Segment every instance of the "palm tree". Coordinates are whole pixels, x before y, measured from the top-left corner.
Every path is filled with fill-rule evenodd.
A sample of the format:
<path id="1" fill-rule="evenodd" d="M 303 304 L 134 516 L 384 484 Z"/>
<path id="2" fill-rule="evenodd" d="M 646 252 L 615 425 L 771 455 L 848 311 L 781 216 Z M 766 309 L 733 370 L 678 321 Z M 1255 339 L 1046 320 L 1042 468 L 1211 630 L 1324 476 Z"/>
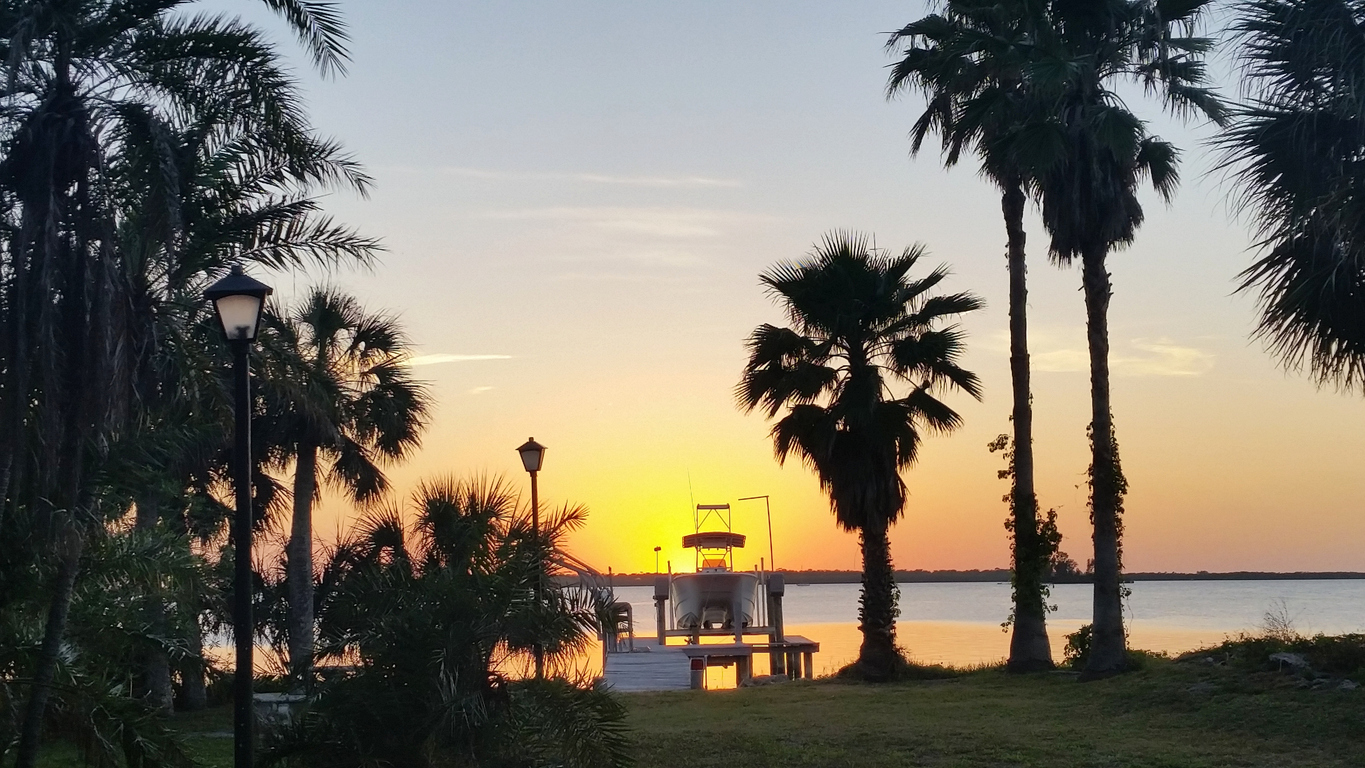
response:
<path id="1" fill-rule="evenodd" d="M 1362 84 L 1365 80 L 1365 7 L 1345 0 L 1245 0 L 1237 4 L 1236 25 L 1250 102 L 1236 111 L 1234 127 L 1221 138 L 1230 166 L 1237 170 L 1239 203 L 1256 224 L 1262 256 L 1243 275 L 1242 289 L 1259 292 L 1261 317 L 1257 333 L 1286 366 L 1299 369 L 1305 362 L 1316 381 L 1352 390 L 1365 381 L 1365 210 L 1362 206 L 1361 158 L 1365 152 L 1365 124 L 1362 120 Z"/>
<path id="2" fill-rule="evenodd" d="M 1178 183 L 1178 149 L 1147 132 L 1145 123 L 1129 110 L 1111 88 L 1121 80 L 1139 81 L 1179 116 L 1199 114 L 1221 121 L 1224 109 L 1208 87 L 1203 57 L 1213 43 L 1193 33 L 1211 0 L 1173 4 L 1156 0 L 1052 0 L 1030 55 L 1031 86 L 1039 95 L 1038 133 L 1050 126 L 1055 155 L 1035 170 L 1052 257 L 1062 266 L 1080 258 L 1087 319 L 1092 408 L 1090 477 L 1094 551 L 1094 599 L 1093 640 L 1085 671 L 1090 678 L 1124 670 L 1127 657 L 1122 612 L 1121 566 L 1122 498 L 1127 489 L 1120 465 L 1110 402 L 1108 310 L 1112 289 L 1105 261 L 1111 249 L 1131 243 L 1144 216 L 1136 192 L 1145 179 L 1169 203 Z"/>
<path id="3" fill-rule="evenodd" d="M 961 424 L 960 416 L 937 398 L 937 390 L 954 387 L 980 398 L 978 377 L 957 365 L 964 348 L 962 334 L 955 326 L 937 327 L 947 319 L 981 308 L 983 302 L 969 293 L 929 295 L 948 274 L 941 266 L 920 280 L 909 275 L 925 251 L 916 245 L 897 256 L 873 249 L 865 236 L 835 232 L 825 237 L 805 260 L 776 265 L 760 277 L 763 284 L 784 304 L 791 326 L 760 325 L 748 339 L 749 360 L 735 394 L 745 413 L 761 407 L 771 419 L 786 411 L 770 431 L 779 462 L 794 454 L 816 472 L 840 527 L 859 534 L 863 563 L 863 590 L 860 602 L 860 627 L 863 637 L 858 660 L 849 671 L 874 682 L 890 679 L 903 662 L 895 641 L 897 597 L 887 532 L 904 510 L 906 490 L 900 474 L 916 462 L 923 432 L 947 433 Z"/>
<path id="4" fill-rule="evenodd" d="M 370 181 L 335 144 L 314 138 L 299 110 L 300 100 L 289 83 L 277 88 L 268 101 L 230 82 L 210 89 L 174 121 L 147 111 L 124 124 L 123 144 L 109 165 L 120 217 L 118 242 L 131 282 L 135 337 L 145 347 L 133 377 L 140 405 L 133 417 L 133 427 L 120 437 L 115 452 L 120 467 L 111 476 L 139 480 L 140 487 L 129 488 L 139 528 L 165 524 L 183 535 L 186 547 L 192 527 L 200 539 L 218 532 L 186 519 L 192 507 L 229 511 L 191 489 L 191 477 L 228 458 L 223 440 L 230 432 L 230 404 L 219 381 L 223 356 L 201 293 L 234 263 L 254 263 L 267 268 L 301 268 L 311 264 L 368 263 L 378 245 L 318 214 L 316 191 L 321 186 L 345 186 L 365 195 Z M 169 661 L 159 649 L 150 648 L 146 674 L 150 697 L 161 710 L 171 708 Z M 188 705 L 202 700 L 202 663 L 191 660 L 180 670 Z M 243 116 L 260 115 L 248 124 Z"/>
<path id="5" fill-rule="evenodd" d="M 51 549 L 50 607 L 19 739 L 17 766 L 30 768 L 34 763 L 87 531 L 101 522 L 96 479 L 111 437 L 124 425 L 135 400 L 132 378 L 138 347 L 127 342 L 133 324 L 131 291 L 116 242 L 117 214 L 106 168 L 129 116 L 156 110 L 173 112 L 190 104 L 206 81 L 247 83 L 264 95 L 272 92 L 281 72 L 259 64 L 260 39 L 247 27 L 220 18 L 175 16 L 171 11 L 184 2 L 169 1 L 149 4 L 23 2 L 0 7 L 0 23 L 6 88 L 0 109 L 4 147 L 0 170 L 0 209 L 5 237 L 0 355 L 5 372 L 0 392 L 0 516 L 23 504 L 36 510 L 40 544 Z M 329 5 L 301 0 L 268 0 L 306 40 L 321 64 L 342 61 L 344 39 Z"/>
<path id="6" fill-rule="evenodd" d="M 888 98 L 913 87 L 925 94 L 926 108 L 911 130 L 912 154 L 918 154 L 928 133 L 937 131 L 942 138 L 946 166 L 955 166 L 965 149 L 978 155 L 982 174 L 999 189 L 1007 239 L 1007 269 L 1009 276 L 1009 319 L 1013 441 L 1009 528 L 1013 537 L 1013 626 L 1007 670 L 1023 672 L 1054 668 L 1047 630 L 1045 584 L 1051 554 L 1039 529 L 1038 503 L 1034 487 L 1030 370 L 1027 333 L 1027 289 L 1024 218 L 1026 199 L 1032 183 L 1028 170 L 1043 162 L 1031 142 L 1027 52 L 1041 8 L 1040 3 L 1023 0 L 1005 4 L 995 0 L 949 0 L 940 10 L 906 26 L 891 35 L 886 47 L 901 56 L 891 69 L 887 87 Z"/>
<path id="7" fill-rule="evenodd" d="M 529 510 L 517 510 L 517 495 L 500 479 L 455 480 L 443 478 L 421 484 L 405 511 L 395 507 L 369 512 L 335 550 L 324 568 L 320 612 L 320 656 L 352 664 L 357 673 L 324 682 L 302 724 L 265 755 L 266 764 L 337 766 L 388 765 L 423 766 L 460 764 L 507 765 L 615 766 L 628 764 L 623 707 L 600 685 L 571 683 L 563 679 L 510 679 L 508 659 L 527 661 L 534 645 L 543 645 L 553 662 L 583 652 L 597 625 L 592 605 L 577 588 L 552 586 L 539 606 L 534 599 L 547 552 L 559 551 L 566 533 L 581 524 L 587 511 L 570 506 L 542 518 L 539 536 L 531 530 Z"/>
<path id="8" fill-rule="evenodd" d="M 301 302 L 281 315 L 269 317 L 261 339 L 271 373 L 261 387 L 274 412 L 266 416 L 278 444 L 287 446 L 285 455 L 294 460 L 293 515 L 288 546 L 289 646 L 291 672 L 301 683 L 309 680 L 314 642 L 312 508 L 320 492 L 320 480 L 348 494 L 359 505 L 376 501 L 389 487 L 380 464 L 402 459 L 417 447 L 431 406 L 426 386 L 413 379 L 405 362 L 411 348 L 394 316 L 367 313 L 357 300 L 333 288 L 314 288 Z"/>

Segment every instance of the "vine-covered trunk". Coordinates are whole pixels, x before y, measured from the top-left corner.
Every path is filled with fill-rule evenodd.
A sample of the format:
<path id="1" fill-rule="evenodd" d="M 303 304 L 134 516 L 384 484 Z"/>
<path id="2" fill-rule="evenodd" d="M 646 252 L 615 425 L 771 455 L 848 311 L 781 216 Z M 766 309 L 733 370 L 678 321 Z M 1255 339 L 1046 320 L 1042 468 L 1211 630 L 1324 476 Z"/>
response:
<path id="1" fill-rule="evenodd" d="M 1046 624 L 1046 608 L 1042 592 L 1048 566 L 1038 529 L 1038 507 L 1034 483 L 1030 370 L 1027 333 L 1027 286 L 1025 252 L 1026 235 L 1023 224 L 1026 200 L 1021 182 L 1008 184 L 1002 195 L 1002 208 L 1007 234 L 1007 262 L 1009 277 L 1009 323 L 1013 405 L 1013 427 L 1012 530 L 1014 538 L 1014 618 L 1007 669 L 1014 672 L 1042 671 L 1054 668 Z"/>
<path id="2" fill-rule="evenodd" d="M 293 516 L 287 554 L 287 570 L 289 649 L 291 675 L 301 684 L 308 685 L 311 674 L 314 643 L 313 578 L 311 509 L 316 488 L 316 465 L 317 447 L 302 440 L 298 447 L 294 485 Z"/>
<path id="3" fill-rule="evenodd" d="M 856 666 L 864 679 L 875 682 L 888 680 L 895 671 L 899 658 L 895 642 L 895 621 L 897 617 L 897 596 L 888 538 L 888 523 L 876 520 L 864 527 L 860 532 L 863 567 L 860 615 L 863 638 Z"/>
<path id="4" fill-rule="evenodd" d="M 1091 505 L 1094 553 L 1093 623 L 1090 653 L 1084 672 L 1086 677 L 1098 677 L 1122 671 L 1126 663 L 1126 639 L 1123 625 L 1118 536 L 1119 479 L 1116 474 L 1117 460 L 1113 429 L 1109 382 L 1107 312 L 1111 294 L 1111 285 L 1105 263 L 1107 247 L 1099 247 L 1083 252 L 1083 285 L 1087 316 L 1087 331 L 1091 369 L 1092 423 Z"/>

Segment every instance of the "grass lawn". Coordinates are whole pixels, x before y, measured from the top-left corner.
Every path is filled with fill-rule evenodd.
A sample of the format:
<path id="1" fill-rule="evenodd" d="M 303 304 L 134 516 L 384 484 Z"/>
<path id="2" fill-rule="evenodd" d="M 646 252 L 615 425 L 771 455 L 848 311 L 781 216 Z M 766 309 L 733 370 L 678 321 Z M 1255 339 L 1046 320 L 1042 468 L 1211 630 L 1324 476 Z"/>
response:
<path id="1" fill-rule="evenodd" d="M 1144 670 L 1112 679 L 1082 684 L 1066 673 L 1014 677 L 996 669 L 968 672 L 957 678 L 876 686 L 824 680 L 785 683 L 738 690 L 624 695 L 639 768 L 704 768 L 941 766 L 962 768 L 1020 766 L 1105 768 L 1326 767 L 1365 765 L 1365 690 L 1302 689 L 1286 674 L 1151 659 Z M 231 707 L 219 707 L 205 712 L 176 716 L 171 725 L 184 736 L 187 750 L 205 766 L 231 766 Z M 43 768 L 73 768 L 81 764 L 75 749 L 54 742 L 43 751 Z"/>
<path id="2" fill-rule="evenodd" d="M 640 767 L 885 766 L 1014 766 L 1146 768 L 1365 766 L 1365 691 L 1296 689 L 1289 676 L 1152 660 L 1144 670 L 1108 680 L 1081 684 L 1065 673 L 1019 677 L 996 670 L 973 672 L 951 680 L 908 682 L 876 686 L 821 680 L 728 691 L 633 694 L 626 696 Z"/>

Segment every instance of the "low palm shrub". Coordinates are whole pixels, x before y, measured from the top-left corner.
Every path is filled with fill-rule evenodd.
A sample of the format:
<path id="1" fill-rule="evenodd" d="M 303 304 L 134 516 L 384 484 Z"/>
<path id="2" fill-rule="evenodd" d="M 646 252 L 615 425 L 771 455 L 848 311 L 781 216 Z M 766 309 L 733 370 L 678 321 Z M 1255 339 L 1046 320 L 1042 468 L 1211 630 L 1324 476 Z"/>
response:
<path id="1" fill-rule="evenodd" d="M 319 660 L 342 669 L 319 683 L 304 710 L 287 729 L 269 736 L 266 765 L 431 767 L 438 766 L 618 766 L 628 764 L 623 710 L 613 695 L 594 682 L 565 673 L 598 629 L 593 602 L 581 589 L 554 585 L 543 574 L 562 537 L 585 519 L 583 508 L 567 508 L 545 516 L 538 536 L 502 480 L 439 480 L 418 488 L 410 510 L 389 509 L 369 514 L 352 535 L 337 546 L 323 572 L 318 593 Z M 518 679 L 537 644 L 544 650 L 549 669 L 562 672 L 547 680 Z"/>

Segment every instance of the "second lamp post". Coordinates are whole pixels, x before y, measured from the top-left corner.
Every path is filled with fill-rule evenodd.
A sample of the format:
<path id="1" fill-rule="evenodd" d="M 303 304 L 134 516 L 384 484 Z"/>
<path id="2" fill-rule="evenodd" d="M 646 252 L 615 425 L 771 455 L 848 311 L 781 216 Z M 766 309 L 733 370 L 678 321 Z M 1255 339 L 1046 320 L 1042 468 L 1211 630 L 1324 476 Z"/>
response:
<path id="1" fill-rule="evenodd" d="M 540 546 L 538 488 L 537 483 L 537 475 L 541 468 L 546 447 L 538 443 L 531 437 L 517 449 L 525 469 L 530 474 L 533 537 L 538 552 Z M 538 557 L 535 590 L 536 607 L 539 612 L 541 605 L 544 564 Z M 538 640 L 533 648 L 536 679 L 543 678 L 543 649 Z"/>

